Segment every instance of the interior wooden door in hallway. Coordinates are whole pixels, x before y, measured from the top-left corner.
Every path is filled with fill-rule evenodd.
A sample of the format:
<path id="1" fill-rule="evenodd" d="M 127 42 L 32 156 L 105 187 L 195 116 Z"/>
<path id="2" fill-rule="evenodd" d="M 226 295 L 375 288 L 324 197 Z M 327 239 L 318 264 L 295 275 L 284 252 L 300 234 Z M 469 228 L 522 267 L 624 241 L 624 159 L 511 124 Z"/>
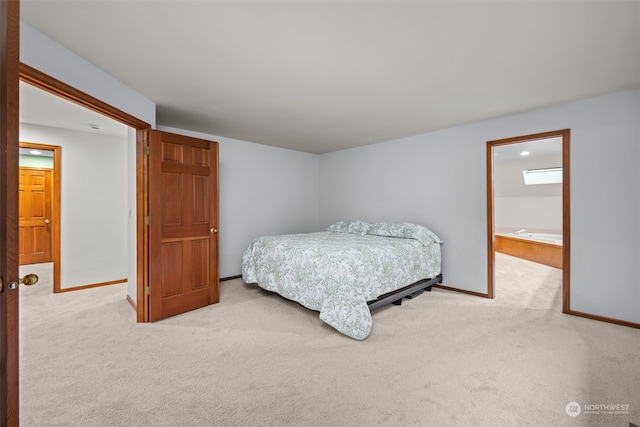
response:
<path id="1" fill-rule="evenodd" d="M 4 1 L 0 2 L 0 286 L 0 342 L 0 425 L 11 427 L 19 425 L 19 315 L 19 294 L 17 289 L 11 289 L 9 284 L 18 280 L 18 250 L 17 246 L 18 234 L 18 178 L 19 100 L 20 10 L 20 1 Z"/>
<path id="2" fill-rule="evenodd" d="M 154 321 L 219 302 L 218 238 L 218 143 L 159 131 L 148 130 L 149 158 L 149 281 L 148 289 L 149 305 L 149 320 Z"/>
<path id="3" fill-rule="evenodd" d="M 19 265 L 52 262 L 52 235 L 51 231 L 52 205 L 52 170 L 26 167 L 20 167 L 19 172 Z"/>

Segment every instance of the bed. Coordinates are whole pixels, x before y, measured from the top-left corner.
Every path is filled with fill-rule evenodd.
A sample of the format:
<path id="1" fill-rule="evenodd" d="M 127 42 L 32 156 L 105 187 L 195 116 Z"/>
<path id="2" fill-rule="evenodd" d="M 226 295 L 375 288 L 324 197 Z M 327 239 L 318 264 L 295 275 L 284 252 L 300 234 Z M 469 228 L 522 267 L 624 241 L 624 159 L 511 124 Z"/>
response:
<path id="1" fill-rule="evenodd" d="M 399 304 L 404 297 L 411 298 L 441 282 L 441 240 L 425 226 L 409 223 L 381 223 L 371 224 L 359 220 L 338 221 L 321 232 L 260 237 L 254 240 L 245 251 L 242 258 L 242 276 L 245 283 L 255 283 L 262 288 L 299 303 L 309 309 L 320 312 L 320 319 L 344 334 L 358 340 L 364 339 L 370 334 L 372 326 L 371 310 L 390 303 Z"/>

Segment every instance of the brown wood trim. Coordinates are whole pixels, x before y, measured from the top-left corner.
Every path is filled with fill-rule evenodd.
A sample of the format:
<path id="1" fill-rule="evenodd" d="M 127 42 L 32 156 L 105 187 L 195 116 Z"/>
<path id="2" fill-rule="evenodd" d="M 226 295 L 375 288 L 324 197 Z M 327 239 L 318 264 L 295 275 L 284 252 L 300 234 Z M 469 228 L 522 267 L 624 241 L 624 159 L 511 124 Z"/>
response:
<path id="1" fill-rule="evenodd" d="M 565 129 L 561 130 L 558 130 L 539 133 L 497 140 L 488 141 L 487 143 L 493 146 L 508 145 L 514 143 L 524 142 L 542 139 L 552 138 L 561 136 L 568 135 L 570 131 L 569 129 Z"/>
<path id="2" fill-rule="evenodd" d="M 149 209 L 148 202 L 149 198 L 148 187 L 148 157 L 145 153 L 145 146 L 148 146 L 148 141 L 149 129 L 142 130 L 138 129 L 136 135 L 136 208 L 137 212 L 136 223 L 137 234 L 136 238 L 137 244 L 137 257 L 136 261 L 137 269 L 137 280 L 136 295 L 138 307 L 137 314 L 137 323 L 149 322 L 149 300 L 144 291 L 149 284 L 148 279 L 149 266 L 148 259 L 148 226 L 145 225 L 144 218 L 149 215 Z"/>
<path id="3" fill-rule="evenodd" d="M 640 323 L 631 322 L 603 316 L 595 315 L 578 311 L 571 310 L 567 314 L 585 318 L 614 324 L 633 328 L 640 329 Z"/>
<path id="4" fill-rule="evenodd" d="M 562 203 L 563 209 L 563 276 L 562 303 L 562 313 L 570 313 L 570 272 L 571 268 L 570 259 L 571 249 L 570 228 L 570 220 L 571 216 L 570 209 L 570 175 L 570 128 L 560 131 L 562 136 L 563 144 L 563 189 L 562 187 L 563 199 Z"/>
<path id="5" fill-rule="evenodd" d="M 562 137 L 563 173 L 563 249 L 562 257 L 563 263 L 562 313 L 568 313 L 570 309 L 570 191 L 570 128 L 553 131 L 491 141 L 487 142 L 486 174 L 487 192 L 487 233 L 488 269 L 490 273 L 488 279 L 488 294 L 494 296 L 494 287 L 495 241 L 493 194 L 493 147 L 547 138 Z"/>
<path id="6" fill-rule="evenodd" d="M 126 299 L 136 312 L 138 311 L 137 309 L 137 305 L 130 296 L 131 295 L 127 295 L 126 298 Z"/>
<path id="7" fill-rule="evenodd" d="M 434 284 L 433 287 L 436 287 L 442 289 L 466 294 L 485 298 L 493 298 L 486 294 L 480 293 L 452 287 L 446 286 L 439 284 Z"/>
<path id="8" fill-rule="evenodd" d="M 19 269 L 18 242 L 18 171 L 19 107 L 20 7 L 19 0 L 0 1 L 0 277 L 5 284 L 18 279 Z M 19 426 L 19 290 L 7 290 L 4 286 L 0 296 L 0 426 Z"/>
<path id="9" fill-rule="evenodd" d="M 131 127 L 138 129 L 149 128 L 149 124 L 135 117 L 73 87 L 23 63 L 20 63 L 20 79 L 25 82 L 53 94 L 75 103 Z"/>
<path id="10" fill-rule="evenodd" d="M 494 297 L 495 267 L 495 261 L 494 238 L 495 233 L 494 220 L 494 205 L 493 207 L 494 195 L 493 178 L 494 174 L 493 163 L 493 145 L 488 143 L 486 146 L 486 171 L 487 211 L 487 241 L 488 247 L 487 251 L 488 261 L 488 265 L 487 272 L 488 276 L 487 287 L 487 297 L 493 299 Z"/>
<path id="11" fill-rule="evenodd" d="M 220 282 L 232 280 L 242 278 L 242 275 L 235 275 L 237 276 L 233 276 L 222 278 L 219 279 Z"/>
<path id="12" fill-rule="evenodd" d="M 128 282 L 128 280 L 126 279 L 120 279 L 118 280 L 112 281 L 92 284 L 79 286 L 75 287 L 65 288 L 60 289 L 57 293 L 62 293 L 81 290 L 111 285 L 119 284 Z"/>
<path id="13" fill-rule="evenodd" d="M 59 293 L 61 276 L 61 252 L 60 248 L 61 236 L 61 195 L 61 146 L 42 144 L 34 142 L 20 142 L 19 145 L 22 148 L 34 148 L 52 151 L 54 152 L 53 163 L 54 161 L 53 174 L 52 197 L 52 245 L 53 267 L 53 293 Z"/>

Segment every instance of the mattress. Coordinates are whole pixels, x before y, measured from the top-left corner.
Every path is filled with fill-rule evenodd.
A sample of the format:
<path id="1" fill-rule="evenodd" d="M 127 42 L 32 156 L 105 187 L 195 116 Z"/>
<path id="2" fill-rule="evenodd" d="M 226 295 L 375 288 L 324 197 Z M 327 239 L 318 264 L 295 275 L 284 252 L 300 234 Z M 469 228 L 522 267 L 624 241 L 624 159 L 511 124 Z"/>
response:
<path id="1" fill-rule="evenodd" d="M 440 240 L 434 235 L 428 239 L 394 235 L 394 236 L 345 232 L 324 231 L 322 232 L 261 237 L 254 240 L 245 251 L 242 258 L 242 270 L 243 280 L 248 283 L 255 283 L 262 288 L 299 303 L 308 309 L 319 311 L 320 319 L 342 333 L 355 339 L 362 340 L 370 334 L 372 326 L 372 317 L 367 303 L 386 293 L 405 287 L 421 280 L 435 277 L 441 273 L 441 255 Z M 384 232 L 380 234 L 395 234 Z"/>

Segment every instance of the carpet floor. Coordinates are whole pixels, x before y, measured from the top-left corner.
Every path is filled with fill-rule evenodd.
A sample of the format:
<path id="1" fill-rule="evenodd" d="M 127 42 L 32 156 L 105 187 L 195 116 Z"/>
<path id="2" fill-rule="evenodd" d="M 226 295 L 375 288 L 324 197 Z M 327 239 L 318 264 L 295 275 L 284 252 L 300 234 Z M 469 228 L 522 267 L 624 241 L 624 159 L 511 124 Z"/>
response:
<path id="1" fill-rule="evenodd" d="M 498 426 L 619 426 L 640 425 L 640 330 L 561 314 L 561 270 L 498 254 L 496 262 L 496 298 L 492 300 L 439 289 L 404 302 L 401 306 L 388 306 L 375 311 L 372 334 L 362 342 L 345 337 L 319 320 L 318 314 L 239 279 L 221 282 L 221 303 L 151 324 L 138 324 L 126 296 L 126 283 L 54 295 L 46 280 L 36 286 L 21 289 L 21 391 L 21 425 L 26 426 Z"/>

